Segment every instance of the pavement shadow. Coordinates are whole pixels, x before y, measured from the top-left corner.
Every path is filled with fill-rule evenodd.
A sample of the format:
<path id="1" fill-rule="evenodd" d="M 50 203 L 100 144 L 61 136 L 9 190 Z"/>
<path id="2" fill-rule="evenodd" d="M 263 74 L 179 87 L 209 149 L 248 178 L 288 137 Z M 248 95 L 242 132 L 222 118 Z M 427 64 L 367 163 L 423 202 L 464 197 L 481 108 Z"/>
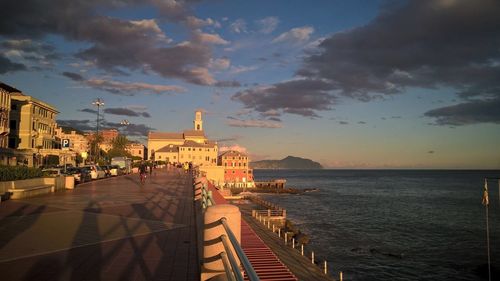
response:
<path id="1" fill-rule="evenodd" d="M 33 211 L 28 211 L 31 205 L 24 204 L 9 214 L 4 217 L 0 221 L 0 250 L 6 245 L 13 239 L 22 233 L 30 228 L 35 223 L 46 208 L 46 206 L 37 206 Z M 12 227 L 9 227 L 10 224 L 16 224 Z M 18 223 L 21 219 L 23 223 Z"/>

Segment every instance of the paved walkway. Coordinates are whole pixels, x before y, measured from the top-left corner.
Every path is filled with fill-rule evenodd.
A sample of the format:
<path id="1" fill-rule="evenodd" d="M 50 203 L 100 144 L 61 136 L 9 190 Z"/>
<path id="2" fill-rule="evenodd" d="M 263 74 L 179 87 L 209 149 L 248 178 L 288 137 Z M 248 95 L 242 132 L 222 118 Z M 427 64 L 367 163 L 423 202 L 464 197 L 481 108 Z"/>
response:
<path id="1" fill-rule="evenodd" d="M 0 204 L 0 280 L 199 280 L 199 273 L 192 185 L 189 177 L 177 171 L 157 171 L 155 176 L 147 179 L 146 185 L 140 186 L 138 174 L 100 180 L 80 185 L 75 189 L 30 199 L 5 201 Z"/>
<path id="2" fill-rule="evenodd" d="M 307 257 L 301 255 L 299 251 L 293 249 L 289 246 L 284 245 L 283 239 L 278 238 L 278 236 L 251 216 L 251 209 L 261 209 L 261 207 L 255 205 L 249 201 L 244 200 L 246 204 L 236 204 L 240 209 L 242 213 L 242 217 L 262 240 L 273 252 L 290 270 L 300 281 L 313 281 L 322 280 L 335 281 L 335 279 L 329 275 L 325 275 L 317 265 L 313 265 Z"/>

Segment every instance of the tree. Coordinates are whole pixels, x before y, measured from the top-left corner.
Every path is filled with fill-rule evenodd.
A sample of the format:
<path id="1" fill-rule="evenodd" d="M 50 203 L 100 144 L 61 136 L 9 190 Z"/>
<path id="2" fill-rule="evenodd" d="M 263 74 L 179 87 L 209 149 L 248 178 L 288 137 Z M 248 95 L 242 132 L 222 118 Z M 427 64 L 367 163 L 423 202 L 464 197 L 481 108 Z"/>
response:
<path id="1" fill-rule="evenodd" d="M 92 134 L 94 135 L 91 135 L 90 144 L 90 154 L 93 158 L 95 162 L 98 158 L 96 154 L 102 155 L 102 152 L 100 148 L 99 149 L 99 144 L 102 142 L 103 138 L 100 134 L 96 136 L 96 134 Z"/>
<path id="2" fill-rule="evenodd" d="M 131 157 L 131 155 L 126 149 L 129 142 L 129 141 L 125 136 L 119 135 L 112 141 L 112 148 L 108 151 L 107 156 L 110 159 L 114 157 Z"/>

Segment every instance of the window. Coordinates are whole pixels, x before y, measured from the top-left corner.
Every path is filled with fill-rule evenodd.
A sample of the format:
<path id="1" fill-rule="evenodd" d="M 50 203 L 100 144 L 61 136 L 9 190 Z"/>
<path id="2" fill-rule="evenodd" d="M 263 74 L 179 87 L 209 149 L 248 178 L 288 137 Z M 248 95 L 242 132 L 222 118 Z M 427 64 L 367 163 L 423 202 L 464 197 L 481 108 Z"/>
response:
<path id="1" fill-rule="evenodd" d="M 238 166 L 241 167 L 241 163 L 238 163 Z"/>
<path id="2" fill-rule="evenodd" d="M 11 110 L 17 110 L 17 104 L 11 104 Z"/>
<path id="3" fill-rule="evenodd" d="M 10 147 L 8 148 L 16 148 L 16 138 L 12 137 L 10 138 L 9 138 L 8 142 L 9 142 L 8 146 Z"/>
<path id="4" fill-rule="evenodd" d="M 235 172 L 233 169 L 232 173 L 234 174 Z"/>
<path id="5" fill-rule="evenodd" d="M 10 126 L 9 126 L 11 130 L 16 130 L 17 124 L 16 120 L 10 120 Z"/>
<path id="6" fill-rule="evenodd" d="M 226 163 L 225 161 L 224 166 L 227 167 L 227 162 Z"/>
<path id="7" fill-rule="evenodd" d="M 202 148 L 199 148 L 199 151 L 202 151 Z"/>
<path id="8" fill-rule="evenodd" d="M 188 151 L 191 151 L 191 148 L 188 148 Z"/>
<path id="9" fill-rule="evenodd" d="M 139 156 L 140 155 L 142 154 L 140 149 L 138 152 Z"/>

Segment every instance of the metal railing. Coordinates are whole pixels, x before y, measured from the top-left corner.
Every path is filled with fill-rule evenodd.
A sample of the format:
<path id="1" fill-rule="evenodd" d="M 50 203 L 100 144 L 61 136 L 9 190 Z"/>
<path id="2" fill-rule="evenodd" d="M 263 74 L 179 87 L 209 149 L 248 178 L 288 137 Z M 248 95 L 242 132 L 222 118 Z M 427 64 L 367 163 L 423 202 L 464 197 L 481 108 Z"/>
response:
<path id="1" fill-rule="evenodd" d="M 215 201 L 213 200 L 212 191 L 208 190 L 208 188 L 204 182 L 202 185 L 201 192 L 201 196 L 202 208 L 205 209 L 210 206 L 215 205 Z"/>
<path id="2" fill-rule="evenodd" d="M 250 281 L 256 281 L 260 280 L 258 276 L 243 250 L 241 246 L 233 233 L 227 224 L 226 220 L 227 219 L 223 218 L 220 220 L 227 234 L 227 237 L 231 243 L 244 269 Z M 238 268 L 233 267 L 233 273 L 239 272 Z M 242 277 L 240 272 L 240 276 L 235 276 L 239 280 L 243 280 L 243 275 Z M 227 240 L 224 246 L 228 252 L 229 244 L 226 248 Z M 225 239 L 224 234 L 221 238 L 224 244 Z M 230 255 L 228 254 L 229 258 L 231 258 L 232 254 Z"/>
<path id="3" fill-rule="evenodd" d="M 233 254 L 230 245 L 233 248 L 250 281 L 258 281 L 260 280 L 258 276 L 243 250 L 239 242 L 227 223 L 226 218 L 221 218 L 220 222 L 226 233 L 221 235 L 220 238 L 223 244 L 225 251 L 220 253 L 220 257 L 224 266 L 224 269 L 228 280 L 243 281 L 244 279 L 237 261 Z M 203 210 L 216 204 L 212 195 L 212 191 L 208 190 L 208 186 L 207 182 L 201 182 L 201 199 L 201 203 Z M 194 185 L 200 184 L 199 182 Z"/>

